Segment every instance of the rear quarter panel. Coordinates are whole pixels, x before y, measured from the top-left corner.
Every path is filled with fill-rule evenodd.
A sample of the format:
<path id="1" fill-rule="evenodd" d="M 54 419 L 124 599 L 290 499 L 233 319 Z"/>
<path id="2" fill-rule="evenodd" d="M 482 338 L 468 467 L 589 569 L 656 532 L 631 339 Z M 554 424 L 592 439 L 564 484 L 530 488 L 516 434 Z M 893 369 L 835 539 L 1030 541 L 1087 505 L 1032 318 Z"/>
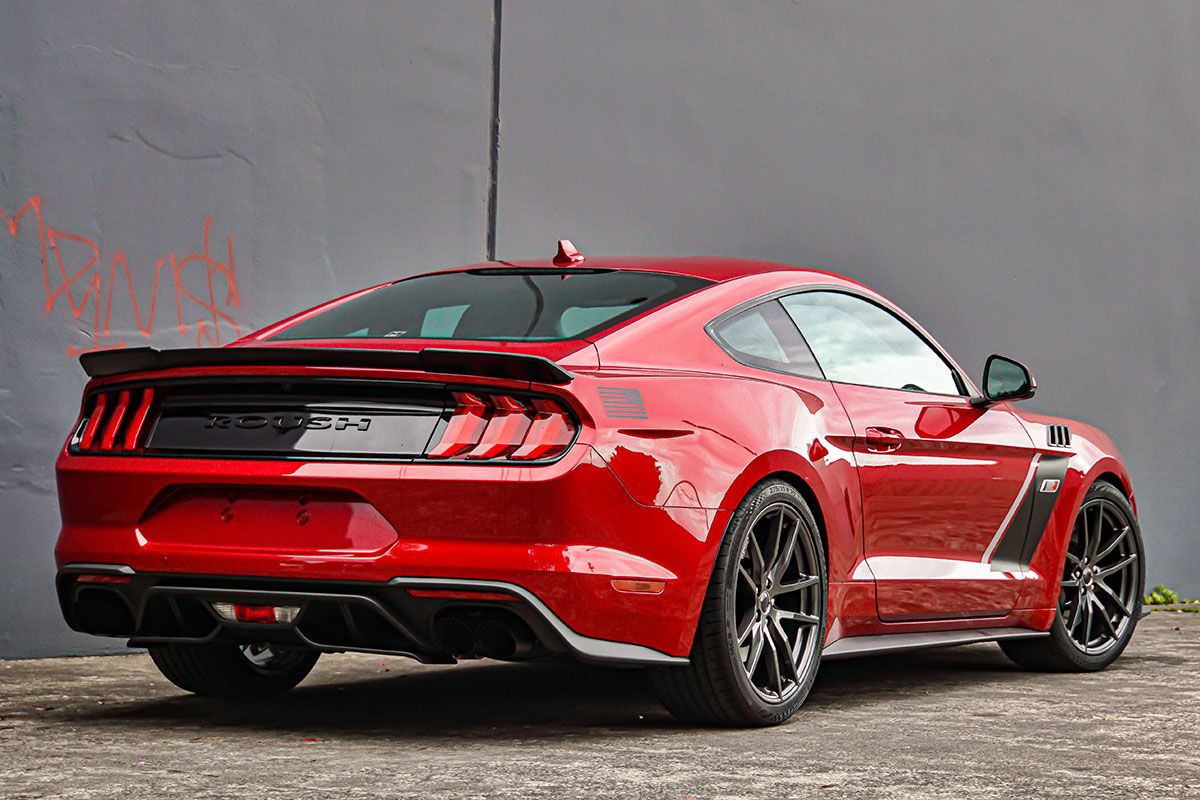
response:
<path id="1" fill-rule="evenodd" d="M 693 601 L 686 617 L 694 625 L 719 546 L 733 512 L 755 484 L 773 475 L 802 483 L 811 493 L 825 538 L 831 590 L 831 635 L 845 613 L 875 621 L 873 582 L 856 580 L 857 591 L 845 592 L 862 558 L 860 514 L 861 498 L 851 445 L 853 433 L 847 416 L 830 383 L 747 367 L 731 359 L 709 336 L 703 326 L 731 307 L 781 288 L 803 284 L 794 272 L 752 276 L 711 287 L 596 341 L 600 367 L 577 372 L 571 390 L 593 420 L 590 443 L 637 502 L 706 519 L 696 564 L 679 575 L 691 581 Z"/>

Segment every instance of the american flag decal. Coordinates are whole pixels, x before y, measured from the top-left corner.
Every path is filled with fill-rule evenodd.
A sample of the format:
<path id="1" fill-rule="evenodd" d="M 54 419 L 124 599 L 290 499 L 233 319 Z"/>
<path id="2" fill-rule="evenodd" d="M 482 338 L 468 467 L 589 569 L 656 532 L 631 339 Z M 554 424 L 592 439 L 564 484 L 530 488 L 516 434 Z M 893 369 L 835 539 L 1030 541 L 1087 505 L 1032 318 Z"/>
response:
<path id="1" fill-rule="evenodd" d="M 607 417 L 612 418 L 641 419 L 647 419 L 648 415 L 640 392 L 637 388 L 614 387 L 598 387 L 598 392 Z"/>

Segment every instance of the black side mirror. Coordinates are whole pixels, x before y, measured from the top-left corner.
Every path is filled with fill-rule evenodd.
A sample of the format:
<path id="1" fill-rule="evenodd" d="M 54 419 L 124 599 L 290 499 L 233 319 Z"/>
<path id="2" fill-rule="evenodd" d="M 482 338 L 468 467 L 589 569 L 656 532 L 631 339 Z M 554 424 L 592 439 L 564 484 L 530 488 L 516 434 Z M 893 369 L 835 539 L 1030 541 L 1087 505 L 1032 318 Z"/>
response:
<path id="1" fill-rule="evenodd" d="M 974 405 L 981 406 L 1004 401 L 1015 401 L 1033 397 L 1037 387 L 1036 382 L 1026 366 L 1015 360 L 1004 356 L 993 354 L 987 359 L 983 379 L 983 396 L 972 401 Z"/>

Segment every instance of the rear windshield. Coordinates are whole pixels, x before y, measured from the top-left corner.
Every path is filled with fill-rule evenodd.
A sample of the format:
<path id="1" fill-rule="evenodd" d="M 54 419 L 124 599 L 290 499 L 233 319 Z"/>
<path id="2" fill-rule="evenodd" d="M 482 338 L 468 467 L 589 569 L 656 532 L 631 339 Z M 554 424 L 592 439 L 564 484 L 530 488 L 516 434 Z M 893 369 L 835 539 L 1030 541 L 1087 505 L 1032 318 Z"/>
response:
<path id="1" fill-rule="evenodd" d="M 549 270 L 490 269 L 424 276 L 402 280 L 342 304 L 285 329 L 272 338 L 285 340 L 365 337 L 376 338 L 427 338 L 473 340 L 537 341 L 583 338 L 709 284 L 708 280 L 660 273 L 577 269 Z"/>

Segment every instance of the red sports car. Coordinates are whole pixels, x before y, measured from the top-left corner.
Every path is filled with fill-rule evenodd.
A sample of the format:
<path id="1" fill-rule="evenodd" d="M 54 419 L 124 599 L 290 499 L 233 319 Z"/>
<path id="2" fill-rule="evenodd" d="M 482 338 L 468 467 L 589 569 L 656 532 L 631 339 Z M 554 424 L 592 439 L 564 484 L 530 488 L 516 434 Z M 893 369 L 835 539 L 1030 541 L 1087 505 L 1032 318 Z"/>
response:
<path id="1" fill-rule="evenodd" d="M 1145 559 L 1129 474 L 1108 437 L 1089 425 L 1020 412 L 1013 404 L 1036 390 L 1028 369 L 1006 356 L 988 358 L 981 389 L 921 327 L 886 299 L 853 280 L 812 269 L 725 258 L 585 258 L 564 241 L 553 259 L 484 263 L 385 283 L 305 311 L 221 349 L 130 349 L 89 353 L 80 359 L 91 380 L 57 468 L 63 528 L 56 548 L 58 596 L 70 627 L 146 647 L 166 678 L 201 695 L 260 694 L 287 690 L 302 680 L 322 652 L 363 651 L 447 664 L 463 658 L 536 659 L 564 653 L 597 664 L 646 666 L 664 706 L 687 720 L 736 725 L 781 723 L 804 701 L 821 660 L 992 640 L 1023 667 L 1097 671 L 1119 657 L 1140 618 Z"/>

